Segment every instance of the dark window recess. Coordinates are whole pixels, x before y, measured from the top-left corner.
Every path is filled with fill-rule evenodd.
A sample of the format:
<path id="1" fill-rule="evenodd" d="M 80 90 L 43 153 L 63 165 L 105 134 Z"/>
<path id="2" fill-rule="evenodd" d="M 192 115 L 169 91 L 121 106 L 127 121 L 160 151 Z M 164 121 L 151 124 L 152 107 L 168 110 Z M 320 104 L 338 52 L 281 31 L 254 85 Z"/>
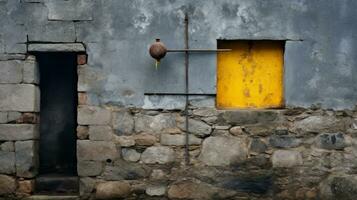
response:
<path id="1" fill-rule="evenodd" d="M 40 175 L 36 181 L 36 190 L 39 192 L 44 192 L 39 190 L 59 192 L 71 192 L 70 188 L 61 188 L 61 185 L 69 185 L 65 181 L 73 182 L 73 178 L 77 176 L 76 163 L 76 148 L 77 104 L 77 74 L 76 53 L 37 53 L 36 57 L 39 64 L 40 74 L 41 108 L 40 106 L 40 150 L 39 154 L 40 158 Z M 77 190 L 77 188 L 72 189 Z"/>

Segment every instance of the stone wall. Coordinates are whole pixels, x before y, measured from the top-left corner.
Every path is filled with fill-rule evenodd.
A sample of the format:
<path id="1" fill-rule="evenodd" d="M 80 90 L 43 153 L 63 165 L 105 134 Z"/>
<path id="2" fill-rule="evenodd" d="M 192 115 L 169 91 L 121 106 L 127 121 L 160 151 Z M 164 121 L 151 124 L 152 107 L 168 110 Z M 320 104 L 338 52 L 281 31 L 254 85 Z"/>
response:
<path id="1" fill-rule="evenodd" d="M 357 141 L 355 137 L 357 130 L 357 112 L 348 110 L 343 111 L 323 110 L 315 107 L 310 109 L 292 108 L 281 110 L 257 110 L 221 111 L 211 107 L 200 107 L 190 106 L 189 125 L 190 129 L 189 142 L 190 165 L 185 165 L 185 149 L 184 116 L 182 110 L 157 110 L 111 107 L 98 107 L 87 105 L 80 105 L 78 109 L 78 139 L 77 144 L 78 174 L 80 178 L 80 194 L 82 198 L 108 199 L 113 198 L 140 199 L 355 199 L 357 192 Z"/>
<path id="2" fill-rule="evenodd" d="M 38 172 L 38 150 L 39 128 L 39 112 L 40 96 L 38 84 L 39 84 L 39 77 L 37 65 L 34 56 L 25 57 L 24 55 L 3 55 L 0 59 L 0 196 L 15 196 L 19 197 L 27 195 L 33 191 L 34 179 Z"/>

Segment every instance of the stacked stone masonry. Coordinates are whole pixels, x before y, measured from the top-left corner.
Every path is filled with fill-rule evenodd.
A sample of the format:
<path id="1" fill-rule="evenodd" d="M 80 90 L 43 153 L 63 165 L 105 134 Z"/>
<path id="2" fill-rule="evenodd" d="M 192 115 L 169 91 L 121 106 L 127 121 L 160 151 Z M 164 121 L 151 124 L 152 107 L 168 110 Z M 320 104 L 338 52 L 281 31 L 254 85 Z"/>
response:
<path id="1" fill-rule="evenodd" d="M 190 166 L 185 165 L 184 149 L 185 141 L 184 121 L 185 117 L 182 110 L 154 110 L 114 107 L 99 107 L 88 105 L 81 105 L 78 109 L 78 140 L 77 144 L 78 172 L 80 179 L 80 194 L 82 198 L 108 199 L 113 198 L 138 199 L 354 199 L 357 191 L 355 186 L 357 178 L 357 141 L 355 137 L 357 133 L 357 112 L 352 110 L 337 111 L 314 108 L 309 109 L 291 108 L 280 110 L 250 110 L 224 111 L 209 107 L 198 107 L 190 106 L 189 125 L 190 129 L 189 142 Z"/>
<path id="2" fill-rule="evenodd" d="M 39 131 L 39 111 L 40 107 L 39 76 L 38 66 L 33 56 L 18 56 L 11 55 L 7 56 L 3 55 L 0 61 L 0 175 L 0 195 L 12 199 L 25 197 L 32 193 L 34 189 L 34 179 L 38 173 L 39 155 L 38 149 Z"/>

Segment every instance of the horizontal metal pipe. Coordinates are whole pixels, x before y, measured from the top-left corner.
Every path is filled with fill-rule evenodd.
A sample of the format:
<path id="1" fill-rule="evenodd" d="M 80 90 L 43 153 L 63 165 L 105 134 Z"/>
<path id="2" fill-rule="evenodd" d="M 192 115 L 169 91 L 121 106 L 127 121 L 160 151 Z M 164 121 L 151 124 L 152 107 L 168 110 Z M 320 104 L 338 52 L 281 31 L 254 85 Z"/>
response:
<path id="1" fill-rule="evenodd" d="M 224 52 L 231 51 L 231 49 L 168 49 L 167 52 Z"/>

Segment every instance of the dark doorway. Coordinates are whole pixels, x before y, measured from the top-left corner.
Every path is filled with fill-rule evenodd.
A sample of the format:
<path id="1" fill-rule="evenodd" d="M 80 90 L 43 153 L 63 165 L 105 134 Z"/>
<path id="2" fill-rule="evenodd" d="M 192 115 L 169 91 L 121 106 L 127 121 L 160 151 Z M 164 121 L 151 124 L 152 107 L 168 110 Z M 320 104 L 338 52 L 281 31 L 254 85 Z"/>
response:
<path id="1" fill-rule="evenodd" d="M 64 185 L 73 185 L 73 178 L 77 176 L 76 163 L 76 153 L 77 99 L 77 62 L 75 53 L 37 53 L 36 57 L 39 64 L 40 74 L 40 88 L 41 94 L 40 117 L 40 175 L 36 182 L 36 191 L 41 192 L 45 191 L 64 192 L 72 191 L 70 188 L 63 188 Z M 66 182 L 68 179 L 71 183 Z"/>

